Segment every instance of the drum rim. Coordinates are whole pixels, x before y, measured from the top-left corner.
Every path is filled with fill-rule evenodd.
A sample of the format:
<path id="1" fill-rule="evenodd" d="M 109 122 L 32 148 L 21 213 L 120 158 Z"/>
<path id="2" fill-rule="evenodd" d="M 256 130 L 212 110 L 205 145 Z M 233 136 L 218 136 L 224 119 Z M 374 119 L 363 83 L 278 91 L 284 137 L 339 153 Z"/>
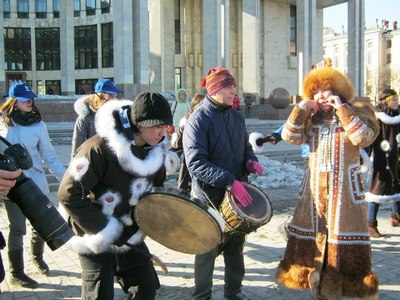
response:
<path id="1" fill-rule="evenodd" d="M 249 188 L 261 193 L 262 197 L 263 195 L 266 200 L 267 206 L 267 210 L 266 214 L 262 217 L 258 218 L 250 218 L 245 214 L 243 212 L 231 199 L 231 197 L 228 198 L 228 204 L 233 211 L 238 214 L 238 216 L 242 218 L 245 221 L 251 224 L 252 225 L 260 225 L 260 226 L 268 223 L 271 219 L 273 215 L 273 211 L 271 202 L 269 198 L 266 193 L 259 188 L 254 185 L 247 182 L 242 183 L 248 188 Z M 229 192 L 230 196 L 233 196 L 232 193 Z"/>

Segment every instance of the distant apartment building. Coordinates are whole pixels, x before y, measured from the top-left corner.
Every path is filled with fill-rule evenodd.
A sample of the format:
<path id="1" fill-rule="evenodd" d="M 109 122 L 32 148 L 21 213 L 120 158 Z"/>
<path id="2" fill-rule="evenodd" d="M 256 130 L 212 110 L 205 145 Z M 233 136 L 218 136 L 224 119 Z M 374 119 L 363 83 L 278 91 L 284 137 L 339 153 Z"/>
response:
<path id="1" fill-rule="evenodd" d="M 364 74 L 364 95 L 375 101 L 378 94 L 379 90 L 388 87 L 400 92 L 400 31 L 397 25 L 397 21 L 392 21 L 391 23 L 387 20 L 382 20 L 381 23 L 377 23 L 375 28 L 368 28 L 365 30 L 364 49 L 364 66 L 363 70 L 358 70 Z M 333 66 L 334 67 L 347 74 L 348 70 L 347 62 L 348 50 L 348 36 L 344 31 L 340 33 L 336 33 L 330 28 L 324 28 L 323 43 L 323 53 L 324 57 L 331 57 Z"/>
<path id="2" fill-rule="evenodd" d="M 250 94 L 257 102 L 267 98 L 273 89 L 283 86 L 292 96 L 301 93 L 301 79 L 313 63 L 322 59 L 323 8 L 346 2 L 339 0 L 136 0 L 3 0 L 0 9 L 0 29 L 4 34 L 0 36 L 0 74 L 0 90 L 7 89 L 10 81 L 18 79 L 28 82 L 35 92 L 62 95 L 90 93 L 96 81 L 104 77 L 112 79 L 124 93 L 124 97 L 129 98 L 144 90 L 164 92 L 174 92 L 179 88 L 186 88 L 191 95 L 203 92 L 200 83 L 208 69 L 218 66 L 224 66 L 229 69 L 236 79 L 238 95 Z M 357 18 L 360 5 L 354 6 L 349 5 L 349 14 Z"/>

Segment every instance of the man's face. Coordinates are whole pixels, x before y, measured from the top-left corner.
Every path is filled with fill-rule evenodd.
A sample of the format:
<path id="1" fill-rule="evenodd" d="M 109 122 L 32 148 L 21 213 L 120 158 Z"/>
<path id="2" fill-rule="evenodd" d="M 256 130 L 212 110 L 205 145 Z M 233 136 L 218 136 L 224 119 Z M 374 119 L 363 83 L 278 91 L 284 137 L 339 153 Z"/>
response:
<path id="1" fill-rule="evenodd" d="M 236 85 L 233 84 L 224 88 L 223 88 L 212 95 L 210 96 L 219 103 L 231 106 L 233 105 L 233 100 L 236 94 Z"/>
<path id="2" fill-rule="evenodd" d="M 136 136 L 135 141 L 137 146 L 142 146 L 145 144 L 149 144 L 147 145 L 153 146 L 157 145 L 161 140 L 165 134 L 166 125 L 160 125 L 159 126 L 149 127 L 139 127 L 139 134 Z"/>

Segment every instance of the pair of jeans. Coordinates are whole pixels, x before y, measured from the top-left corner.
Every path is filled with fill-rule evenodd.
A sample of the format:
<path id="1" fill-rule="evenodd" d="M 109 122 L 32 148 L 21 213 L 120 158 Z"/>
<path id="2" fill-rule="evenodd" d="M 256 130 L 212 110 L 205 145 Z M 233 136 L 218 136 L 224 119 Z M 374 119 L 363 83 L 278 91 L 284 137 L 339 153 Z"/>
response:
<path id="1" fill-rule="evenodd" d="M 211 299 L 213 280 L 213 273 L 215 264 L 215 260 L 221 249 L 224 260 L 225 267 L 224 272 L 224 294 L 226 297 L 240 293 L 245 272 L 243 250 L 245 239 L 245 235 L 239 234 L 237 235 L 232 235 L 225 244 L 221 246 L 223 248 L 217 248 L 207 253 L 198 255 L 195 256 L 195 289 L 193 293 L 193 298 L 198 300 L 203 299 Z"/>
<path id="2" fill-rule="evenodd" d="M 375 221 L 377 220 L 377 216 L 380 205 L 379 203 L 372 202 L 368 202 L 368 210 L 367 214 L 368 218 L 368 221 Z M 392 203 L 392 214 L 399 214 L 400 212 L 400 201 L 399 201 Z"/>
<path id="3" fill-rule="evenodd" d="M 152 262 L 150 258 L 151 256 L 146 245 L 143 243 L 133 248 L 127 252 L 121 253 L 105 253 L 89 255 L 79 255 L 82 271 L 82 284 L 81 299 L 94 299 L 105 300 L 114 299 L 114 276 L 126 294 L 131 293 L 134 289 L 135 297 L 130 299 L 141 300 L 150 300 L 155 299 L 156 290 L 160 288 L 160 284 Z"/>

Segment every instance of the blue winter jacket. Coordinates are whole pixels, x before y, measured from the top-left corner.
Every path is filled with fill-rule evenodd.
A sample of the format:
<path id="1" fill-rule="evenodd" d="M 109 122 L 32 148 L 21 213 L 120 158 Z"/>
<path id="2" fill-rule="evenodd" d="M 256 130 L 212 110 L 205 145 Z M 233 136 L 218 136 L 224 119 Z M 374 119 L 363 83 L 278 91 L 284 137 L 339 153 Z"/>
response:
<path id="1" fill-rule="evenodd" d="M 218 207 L 221 203 L 224 197 L 227 187 L 232 186 L 234 179 L 246 181 L 248 173 L 245 168 L 245 164 L 248 159 L 257 160 L 248 141 L 248 135 L 246 130 L 244 118 L 240 112 L 236 111 L 229 107 L 218 104 L 206 96 L 202 105 L 191 114 L 185 126 L 183 137 L 183 142 L 185 158 L 190 175 L 192 179 L 192 191 L 196 197 L 204 201 L 208 198 Z"/>

